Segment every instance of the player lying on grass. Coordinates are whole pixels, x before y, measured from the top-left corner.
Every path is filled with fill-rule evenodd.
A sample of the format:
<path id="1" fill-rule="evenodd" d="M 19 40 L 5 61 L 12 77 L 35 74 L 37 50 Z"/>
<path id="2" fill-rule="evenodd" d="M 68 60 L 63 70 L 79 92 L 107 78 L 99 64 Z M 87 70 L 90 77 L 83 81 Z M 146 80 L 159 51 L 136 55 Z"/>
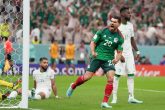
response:
<path id="1" fill-rule="evenodd" d="M 91 79 L 94 73 L 101 67 L 106 75 L 107 79 L 107 83 L 105 87 L 105 91 L 103 101 L 102 99 L 101 107 L 106 108 L 112 108 L 112 107 L 108 105 L 108 100 L 112 92 L 113 88 L 113 77 L 115 73 L 115 69 L 114 64 L 116 64 L 121 58 L 123 48 L 122 47 L 123 42 L 124 42 L 122 37 L 118 32 L 118 28 L 120 24 L 121 20 L 120 17 L 116 16 L 114 16 L 111 18 L 111 22 L 109 26 L 108 27 L 97 32 L 93 38 L 90 44 L 91 51 L 92 55 L 92 59 L 90 63 L 87 68 L 87 70 L 85 74 L 77 78 L 77 80 L 73 83 L 70 86 L 67 91 L 66 95 L 69 97 L 70 97 L 75 89 L 82 84 Z M 115 55 L 114 55 L 116 50 L 118 51 L 116 58 Z"/>
<path id="2" fill-rule="evenodd" d="M 29 98 L 38 99 L 42 99 L 49 98 L 51 94 L 52 89 L 55 97 L 55 98 L 59 98 L 57 94 L 57 87 L 56 87 L 54 78 L 55 74 L 53 70 L 52 69 L 48 67 L 48 59 L 46 57 L 42 57 L 41 59 L 40 57 L 40 65 L 39 69 L 38 69 L 33 72 L 34 84 L 34 90 L 33 88 L 31 92 L 29 89 Z M 22 92 L 21 88 L 16 91 L 11 92 L 11 93 L 8 98 L 15 98 L 17 95 L 22 93 Z"/>
<path id="3" fill-rule="evenodd" d="M 18 79 L 17 81 L 13 83 L 11 82 L 3 81 L 5 80 L 0 80 L 0 86 L 3 86 L 8 87 L 14 90 L 16 90 L 19 86 L 20 82 L 21 84 L 21 79 Z M 10 91 L 9 91 L 4 94 L 0 92 L 0 101 L 6 99 L 7 97 L 10 93 Z"/>

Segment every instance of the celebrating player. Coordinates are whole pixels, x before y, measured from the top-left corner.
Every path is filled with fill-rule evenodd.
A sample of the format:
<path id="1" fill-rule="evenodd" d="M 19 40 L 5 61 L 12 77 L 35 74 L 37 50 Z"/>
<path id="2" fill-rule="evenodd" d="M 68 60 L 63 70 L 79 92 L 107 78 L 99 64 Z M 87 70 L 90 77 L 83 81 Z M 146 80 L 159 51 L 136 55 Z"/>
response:
<path id="1" fill-rule="evenodd" d="M 121 19 L 121 25 L 119 26 L 119 30 L 120 30 L 124 38 L 123 51 L 122 55 L 125 57 L 121 60 L 126 60 L 123 62 L 119 62 L 115 65 L 116 71 L 116 73 L 114 79 L 113 99 L 111 103 L 117 103 L 117 92 L 118 88 L 119 78 L 121 75 L 126 73 L 128 77 L 127 80 L 128 89 L 129 95 L 128 102 L 131 103 L 143 103 L 143 101 L 140 101 L 134 98 L 134 75 L 136 71 L 135 70 L 135 65 L 134 58 L 132 50 L 132 46 L 136 53 L 136 58 L 139 58 L 140 54 L 140 52 L 139 52 L 134 39 L 134 33 L 133 24 L 129 22 L 130 20 L 131 15 L 129 9 L 129 8 L 124 6 L 120 9 Z"/>
<path id="2" fill-rule="evenodd" d="M 66 95 L 69 97 L 71 96 L 76 87 L 82 84 L 92 78 L 93 74 L 101 67 L 104 71 L 105 74 L 106 72 L 107 82 L 107 83 L 105 87 L 105 92 L 104 97 L 101 104 L 101 107 L 106 108 L 110 108 L 112 107 L 108 105 L 108 100 L 112 92 L 113 88 L 113 77 L 115 73 L 115 71 L 114 64 L 115 64 L 120 60 L 122 53 L 123 48 L 122 47 L 123 42 L 124 42 L 122 37 L 121 37 L 117 31 L 118 27 L 119 26 L 121 21 L 120 17 L 116 16 L 115 16 L 111 18 L 111 22 L 109 26 L 106 28 L 97 32 L 93 38 L 90 44 L 91 51 L 92 55 L 92 59 L 90 63 L 87 68 L 87 70 L 85 74 L 77 78 L 77 80 L 73 83 L 70 86 L 67 91 Z M 119 51 L 118 52 L 116 56 L 116 58 L 114 54 L 115 50 Z"/>

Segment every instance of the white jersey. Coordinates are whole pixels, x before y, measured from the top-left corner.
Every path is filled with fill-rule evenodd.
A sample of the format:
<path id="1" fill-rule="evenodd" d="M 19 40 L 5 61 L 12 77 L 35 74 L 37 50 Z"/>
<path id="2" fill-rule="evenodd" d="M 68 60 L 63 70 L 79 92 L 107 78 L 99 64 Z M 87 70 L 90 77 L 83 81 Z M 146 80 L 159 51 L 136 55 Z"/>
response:
<path id="1" fill-rule="evenodd" d="M 35 81 L 36 79 L 36 88 L 46 88 L 51 89 L 51 79 L 54 79 L 55 72 L 50 68 L 48 68 L 46 72 L 40 72 L 40 68 L 38 69 L 33 72 L 33 77 Z"/>
<path id="2" fill-rule="evenodd" d="M 123 24 L 121 23 L 120 27 L 119 25 L 119 30 L 120 30 L 124 38 L 123 51 L 123 55 L 126 56 L 131 54 L 132 53 L 131 38 L 132 37 L 134 37 L 134 33 L 133 24 L 129 22 L 126 23 L 128 24 Z"/>

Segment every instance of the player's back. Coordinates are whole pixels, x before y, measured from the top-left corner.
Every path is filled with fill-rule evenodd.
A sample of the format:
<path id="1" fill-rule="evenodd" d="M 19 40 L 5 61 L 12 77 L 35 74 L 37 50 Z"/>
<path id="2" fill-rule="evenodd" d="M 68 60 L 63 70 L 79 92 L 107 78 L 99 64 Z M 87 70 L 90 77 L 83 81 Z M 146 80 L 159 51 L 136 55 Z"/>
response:
<path id="1" fill-rule="evenodd" d="M 55 74 L 53 70 L 50 68 L 48 68 L 47 71 L 43 72 L 40 71 L 40 69 L 38 69 L 33 72 L 33 77 L 35 81 L 36 79 L 36 88 L 51 88 L 51 79 L 54 79 L 54 74 Z"/>

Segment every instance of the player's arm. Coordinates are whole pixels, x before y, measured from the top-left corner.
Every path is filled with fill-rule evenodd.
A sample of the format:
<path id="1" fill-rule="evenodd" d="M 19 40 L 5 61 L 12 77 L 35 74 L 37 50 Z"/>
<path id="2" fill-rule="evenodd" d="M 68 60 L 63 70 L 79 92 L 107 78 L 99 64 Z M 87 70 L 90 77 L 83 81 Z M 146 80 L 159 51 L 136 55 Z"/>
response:
<path id="1" fill-rule="evenodd" d="M 53 79 L 51 79 L 51 86 L 55 97 L 58 98 L 57 92 L 57 88 L 55 82 L 55 80 Z"/>
<path id="2" fill-rule="evenodd" d="M 132 48 L 136 51 L 136 57 L 135 57 L 137 61 L 140 57 L 140 51 L 139 51 L 134 38 L 134 29 L 132 24 L 132 27 L 131 30 L 132 28 L 131 33 L 131 37 L 132 35 L 131 40 L 131 44 Z"/>
<path id="3" fill-rule="evenodd" d="M 34 80 L 34 87 L 36 90 L 36 80 Z"/>
<path id="4" fill-rule="evenodd" d="M 115 58 L 115 59 L 112 60 L 112 63 L 115 64 L 120 60 L 121 60 L 122 56 L 123 47 L 124 39 L 122 37 L 119 41 L 117 49 L 117 54 Z"/>
<path id="5" fill-rule="evenodd" d="M 92 56 L 95 57 L 97 56 L 97 53 L 95 51 L 96 43 L 93 41 L 91 41 L 90 46 Z"/>
<path id="6" fill-rule="evenodd" d="M 112 63 L 115 64 L 120 60 L 121 60 L 122 56 L 122 51 L 119 51 L 118 49 L 116 57 L 114 57 L 116 58 L 112 60 Z"/>
<path id="7" fill-rule="evenodd" d="M 99 41 L 100 37 L 101 31 L 97 31 L 97 32 L 92 39 L 91 43 L 90 44 L 91 53 L 94 58 L 95 56 L 96 58 L 97 54 L 95 51 L 96 43 Z"/>

